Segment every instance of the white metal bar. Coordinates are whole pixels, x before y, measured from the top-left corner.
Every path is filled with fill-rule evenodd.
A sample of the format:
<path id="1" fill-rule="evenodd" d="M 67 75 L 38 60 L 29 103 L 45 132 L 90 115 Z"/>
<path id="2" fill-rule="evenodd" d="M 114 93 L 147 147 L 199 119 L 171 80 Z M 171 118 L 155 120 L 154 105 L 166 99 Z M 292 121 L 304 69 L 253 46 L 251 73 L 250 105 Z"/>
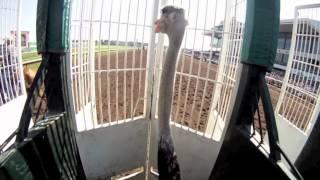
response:
<path id="1" fill-rule="evenodd" d="M 224 17 L 224 26 L 223 39 L 221 53 L 219 60 L 218 73 L 217 72 L 215 79 L 219 83 L 215 84 L 215 89 L 214 94 L 211 100 L 210 111 L 207 125 L 206 126 L 205 134 L 210 134 L 211 138 L 212 137 L 216 127 L 217 121 L 216 123 L 217 119 L 216 117 L 215 119 L 214 112 L 217 107 L 219 99 L 221 95 L 222 87 L 220 83 L 224 82 L 223 81 L 223 74 L 224 68 L 226 61 L 229 44 L 228 42 L 230 38 L 230 31 L 229 33 L 230 25 L 230 16 L 231 6 L 231 2 L 226 0 L 225 4 L 226 8 Z"/>
<path id="2" fill-rule="evenodd" d="M 152 98 L 152 102 L 151 108 L 152 106 L 151 113 L 151 117 L 155 117 L 157 113 L 158 108 L 157 108 L 159 96 L 159 92 L 158 92 L 160 84 L 160 78 L 164 61 L 163 62 L 164 44 L 164 35 L 162 34 L 158 34 L 158 40 L 156 46 L 155 58 L 155 62 L 154 76 L 154 82 L 153 90 L 151 91 L 155 92 L 153 94 L 154 98 Z M 167 0 L 161 0 L 160 5 L 161 7 L 165 5 L 167 2 Z"/>
<path id="3" fill-rule="evenodd" d="M 179 123 L 178 120 L 178 116 L 180 109 L 181 87 L 183 77 L 184 76 L 180 75 L 178 85 L 178 95 L 177 100 L 176 111 L 174 121 Z M 180 70 L 182 74 L 184 72 L 185 62 L 185 55 L 183 51 L 182 53 L 181 53 L 183 57 L 178 59 L 178 64 L 181 63 L 181 68 Z M 184 39 L 185 39 L 184 43 L 184 47 L 186 50 L 186 46 L 188 37 L 188 32 L 189 28 L 187 28 L 186 32 L 185 30 L 185 35 Z M 188 12 L 187 19 L 189 19 L 190 15 L 190 0 L 188 2 Z M 183 120 L 181 118 L 180 123 L 181 124 L 183 124 Z M 178 73 L 177 71 L 176 73 Z"/>
<path id="4" fill-rule="evenodd" d="M 102 22 L 101 22 L 103 17 L 103 13 L 104 1 L 102 1 L 101 4 L 100 14 L 99 31 L 99 39 L 98 50 L 99 48 L 98 55 L 98 70 L 101 70 L 101 46 L 102 26 Z M 103 124 L 104 119 L 102 103 L 102 96 L 101 87 L 102 89 L 101 82 L 101 72 L 98 72 L 98 84 L 97 82 L 98 88 L 99 106 L 100 124 Z"/>
<path id="5" fill-rule="evenodd" d="M 89 37 L 90 41 L 89 42 L 89 59 L 87 67 L 88 67 L 90 74 L 87 74 L 89 82 L 88 83 L 88 88 L 90 92 L 90 101 L 89 101 L 91 108 L 91 119 L 93 127 L 94 128 L 96 127 L 98 123 L 97 120 L 96 101 L 95 84 L 95 73 L 91 73 L 95 71 L 95 42 L 93 34 L 94 32 L 94 24 L 92 20 L 94 15 L 95 7 L 96 0 L 92 0 L 91 6 L 90 19 L 90 24 L 89 33 L 90 31 Z"/>
<path id="6" fill-rule="evenodd" d="M 130 118 L 133 119 L 135 111 L 134 109 L 133 111 L 133 104 L 134 98 L 133 100 L 134 85 L 134 81 L 135 75 L 134 71 L 131 71 L 131 96 L 130 113 Z M 140 1 L 138 0 L 137 2 L 136 15 L 135 22 L 134 39 L 134 47 L 137 47 L 136 46 L 136 41 L 137 29 L 138 17 Z M 134 48 L 133 52 L 132 53 L 132 61 L 131 65 L 132 69 L 134 69 L 136 65 L 136 48 Z M 137 102 L 138 102 L 139 96 L 139 91 L 138 94 Z M 144 53 L 142 52 L 140 51 L 140 53 Z"/>
<path id="7" fill-rule="evenodd" d="M 142 32 L 141 48 L 140 55 L 140 68 L 142 68 L 142 61 L 144 53 L 144 43 L 145 31 L 147 8 L 148 2 L 149 1 L 145 0 L 145 7 L 143 23 L 144 24 Z M 147 98 L 145 91 L 146 93 L 146 84 L 144 87 L 144 117 L 147 117 L 145 113 L 146 107 L 145 108 L 146 104 Z M 140 97 L 141 87 L 142 86 L 141 83 L 142 79 L 141 75 L 142 77 L 141 71 L 139 71 L 139 84 L 138 97 Z M 137 105 L 138 103 L 139 99 L 138 101 L 137 99 Z M 148 67 L 147 65 L 146 68 Z M 146 76 L 146 78 L 145 81 L 147 78 Z M 148 59 L 147 60 L 148 62 Z"/>
<path id="8" fill-rule="evenodd" d="M 300 113 L 299 114 L 297 117 L 297 114 L 299 113 L 296 113 L 293 119 L 301 120 L 299 121 L 301 122 L 297 124 L 297 126 L 302 128 L 302 127 L 306 122 L 306 115 L 310 113 L 306 113 L 308 112 L 303 113 L 300 111 L 295 111 Z M 311 49 L 311 41 L 312 40 L 310 36 L 306 36 L 309 38 L 309 45 L 307 51 L 308 51 L 308 55 L 305 60 L 306 62 L 310 58 L 310 54 L 314 52 Z M 308 79 L 310 79 L 310 74 L 306 75 L 308 76 L 303 76 L 302 79 L 304 85 L 303 89 L 308 83 Z M 301 104 L 301 101 L 299 105 L 304 107 L 306 106 L 308 107 L 312 104 L 307 101 L 307 98 L 305 98 L 303 100 L 303 104 Z M 304 64 L 304 68 L 303 72 L 308 72 L 308 69 L 309 69 L 310 72 L 310 68 L 307 68 L 308 66 L 309 65 Z M 312 28 L 310 29 L 310 33 L 312 33 Z M 304 94 L 304 91 L 300 91 L 303 94 Z M 314 46 L 314 40 L 313 42 L 313 48 Z M 312 67 L 312 65 L 311 65 L 308 67 Z M 316 33 L 315 30 L 313 32 Z M 305 34 L 308 34 L 308 30 L 307 33 Z M 306 81 L 306 82 L 303 81 L 307 80 Z M 312 25 L 311 23 L 310 26 Z M 302 115 L 302 120 L 301 118 Z M 311 51 L 310 53 L 310 49 Z M 311 71 L 310 73 L 312 73 Z M 299 91 L 298 89 L 297 90 Z M 309 104 L 306 104 L 307 103 Z"/>
<path id="9" fill-rule="evenodd" d="M 119 71 L 117 71 L 116 74 L 116 120 L 118 123 L 119 117 L 119 89 L 118 85 L 119 87 L 119 81 L 118 83 L 119 79 L 118 77 L 119 75 Z M 122 6 L 122 2 L 124 1 L 120 0 L 120 8 L 118 16 L 118 26 L 116 45 L 119 46 L 119 37 L 120 27 L 120 23 L 119 25 L 121 18 Z M 120 52 L 116 51 L 116 69 L 120 68 L 119 67 L 119 53 Z"/>
<path id="10" fill-rule="evenodd" d="M 204 93 L 202 97 L 200 108 L 200 112 L 202 109 L 204 104 L 204 97 L 205 97 L 207 92 L 207 88 L 209 79 L 210 68 L 208 67 L 210 66 L 208 63 L 206 74 L 205 76 L 207 80 L 208 79 L 207 81 L 205 81 L 204 89 Z M 217 10 L 218 0 L 216 0 L 215 3 L 215 10 L 214 19 L 213 23 L 214 27 L 215 28 L 216 21 L 217 15 Z M 205 127 L 205 133 L 206 135 L 206 131 L 209 119 L 211 113 L 214 113 L 213 111 L 211 112 L 209 110 L 207 119 L 205 122 L 204 129 Z M 210 59 L 211 61 L 212 55 L 213 48 L 211 46 L 210 51 L 209 61 Z M 201 113 L 199 113 L 198 118 L 196 119 L 200 119 L 201 117 Z M 212 99 L 209 100 L 211 100 L 210 102 L 210 106 L 211 106 L 213 102 L 212 103 Z M 214 38 L 214 32 L 213 33 L 211 38 Z M 215 31 L 216 30 L 214 28 L 213 31 Z M 211 108 L 208 109 L 210 110 Z"/>
<path id="11" fill-rule="evenodd" d="M 293 121 L 293 122 L 296 126 L 298 122 L 298 120 L 291 119 L 291 115 L 295 113 L 294 111 L 290 113 L 291 108 L 292 109 L 295 109 L 294 106 L 292 108 L 292 105 L 295 105 L 297 104 L 296 99 L 297 99 L 294 94 L 296 94 L 297 93 L 292 94 L 290 99 L 291 101 L 291 103 L 288 103 L 286 109 L 286 117 L 289 121 Z M 303 48 L 304 49 L 299 51 L 299 60 L 297 59 L 298 60 L 293 59 L 298 65 L 297 70 L 298 68 L 298 71 L 303 69 L 303 67 L 301 63 L 299 62 L 303 61 L 304 57 L 301 57 L 301 54 L 304 52 L 306 52 L 307 44 L 308 42 L 306 37 L 302 36 L 303 39 L 302 40 Z M 306 29 L 306 34 L 308 31 L 308 22 L 304 20 L 303 21 L 302 28 L 303 34 Z M 295 76 L 293 81 L 296 83 L 300 84 L 301 79 L 300 72 Z M 295 92 L 295 88 L 293 88 L 294 90 Z"/>
<path id="12" fill-rule="evenodd" d="M 150 36 L 148 45 L 149 45 L 148 49 L 147 58 L 147 73 L 145 81 L 145 89 L 146 87 L 145 93 L 145 97 L 147 97 L 147 98 L 144 103 L 144 114 L 148 119 L 151 112 L 151 101 L 153 82 L 153 70 L 154 66 L 155 50 L 154 52 L 155 46 L 155 36 L 154 27 L 150 29 Z M 157 17 L 159 6 L 159 0 L 154 0 L 153 3 L 153 11 L 151 20 L 150 24 L 153 24 L 155 21 Z M 147 169 L 146 172 L 148 172 Z"/>
<path id="13" fill-rule="evenodd" d="M 287 86 L 289 82 L 290 73 L 291 71 L 293 62 L 294 54 L 296 47 L 296 42 L 297 38 L 296 33 L 297 35 L 298 22 L 298 13 L 296 8 L 295 10 L 294 21 L 293 25 L 292 38 L 291 43 L 290 52 L 287 65 L 287 68 L 281 89 L 281 91 L 277 105 L 275 110 L 276 114 L 280 114 L 280 107 L 283 106 L 284 98 L 284 97 L 286 93 Z"/>
<path id="14" fill-rule="evenodd" d="M 311 119 L 311 117 L 313 113 L 302 113 L 300 110 L 300 114 L 299 119 L 301 118 L 301 114 L 303 116 L 302 119 L 304 120 L 302 124 L 300 120 L 300 126 L 304 125 L 303 129 L 306 130 L 307 127 Z M 313 40 L 312 49 L 310 49 L 311 44 L 312 36 L 308 36 L 309 37 L 309 41 L 308 56 L 306 60 L 307 62 L 310 58 L 311 60 L 310 54 L 314 54 L 315 50 L 315 41 L 317 40 L 316 37 L 313 37 Z M 315 64 L 313 64 L 308 67 L 309 71 L 307 70 L 304 71 L 307 71 L 306 81 L 307 82 L 303 84 L 308 85 L 308 80 L 310 80 L 310 84 L 309 85 L 311 85 L 312 78 L 310 78 L 310 74 L 313 74 L 312 69 L 316 68 L 317 65 Z M 304 106 L 306 106 L 306 103 L 308 103 L 307 107 L 310 108 L 311 108 L 312 111 L 317 111 L 317 109 L 312 109 L 314 108 L 313 103 L 310 102 L 309 103 L 307 98 L 305 98 L 303 105 Z M 311 30 L 310 34 L 312 35 L 316 35 L 317 31 L 317 29 L 315 28 L 313 28 L 314 30 L 312 34 L 312 22 L 310 22 Z M 315 9 L 311 9 L 312 13 L 310 19 L 311 19 L 318 16 L 316 16 L 314 14 L 314 10 L 317 10 Z M 316 63 L 317 59 L 316 57 L 315 59 L 315 63 Z M 314 100 L 316 101 L 317 99 L 315 96 Z M 320 30 L 320 27 L 318 27 L 318 30 Z M 306 69 L 307 65 L 305 65 L 305 69 Z M 318 40 L 319 42 L 319 37 Z M 316 56 L 318 55 L 317 53 Z M 308 35 L 308 33 L 306 34 Z M 312 68 L 313 67 L 315 68 Z"/>
<path id="15" fill-rule="evenodd" d="M 183 108 L 183 112 L 182 119 L 183 123 L 181 124 L 184 124 L 185 120 L 185 116 L 187 111 L 186 110 L 189 93 L 190 85 L 191 78 L 189 76 L 188 79 L 186 91 L 186 95 L 184 104 Z M 196 31 L 194 31 L 194 37 L 193 42 L 192 49 L 191 64 L 189 68 L 188 74 L 192 74 L 193 66 L 194 56 L 194 52 L 196 37 Z M 196 18 L 195 26 L 197 27 L 198 25 L 199 6 L 199 3 L 197 3 Z M 188 127 L 192 126 L 191 125 L 192 117 L 190 117 L 188 122 Z"/>
<path id="16" fill-rule="evenodd" d="M 80 42 L 79 53 L 80 51 L 79 55 L 80 73 L 78 76 L 79 87 L 80 93 L 80 107 L 82 107 L 83 115 L 84 127 L 86 131 L 87 129 L 87 123 L 84 108 L 84 91 L 83 79 L 81 75 L 83 71 L 83 51 L 83 23 L 82 21 L 84 13 L 82 13 L 84 10 L 84 5 L 83 0 L 81 0 L 80 16 L 81 22 L 80 20 L 79 35 Z"/>
<path id="17" fill-rule="evenodd" d="M 295 119 L 291 116 L 298 113 L 298 111 L 292 111 L 290 112 L 291 109 L 298 109 L 301 105 L 300 101 L 298 105 L 298 99 L 297 97 L 293 97 L 292 102 L 289 107 L 288 110 L 288 118 L 286 119 L 294 121 L 296 126 L 298 126 L 299 122 L 299 119 Z M 301 36 L 304 38 L 304 47 L 302 53 L 300 50 L 300 55 L 304 52 L 307 52 L 308 48 L 309 47 L 311 42 L 309 38 L 305 36 Z M 299 60 L 297 62 L 299 65 L 297 69 L 299 70 L 297 71 L 302 70 L 304 73 L 306 66 L 303 66 L 303 63 L 300 62 L 304 62 L 305 58 L 300 56 Z M 299 75 L 297 76 L 295 76 L 296 82 L 299 84 L 303 83 L 303 76 Z M 305 21 L 306 28 L 302 30 L 304 31 L 306 29 L 306 32 L 302 34 L 308 34 L 309 32 L 309 25 L 308 21 Z M 298 106 L 299 107 L 291 106 L 294 104 Z M 295 90 L 297 89 L 295 88 L 294 88 Z M 309 39 L 309 43 L 308 41 Z"/>
<path id="18" fill-rule="evenodd" d="M 110 123 L 112 119 L 111 110 L 111 101 L 110 84 L 110 74 L 108 71 L 107 76 L 107 92 L 108 104 L 107 102 L 108 113 L 109 123 Z M 108 33 L 109 31 L 108 37 L 109 41 L 108 42 L 108 47 L 110 51 L 110 47 L 111 31 L 111 23 L 110 23 L 109 24 L 109 29 Z M 109 22 L 110 22 L 112 18 L 111 18 L 113 10 L 113 0 L 111 0 L 110 7 Z M 111 57 L 111 53 L 108 53 L 107 62 L 107 68 L 109 71 L 110 67 Z M 117 120 L 117 117 L 116 118 Z"/>
<path id="19" fill-rule="evenodd" d="M 286 101 L 287 103 L 283 105 L 283 111 L 282 113 L 284 117 L 286 117 L 288 105 L 292 103 L 293 99 L 291 98 L 293 98 L 293 94 L 291 93 L 290 92 L 288 96 L 285 97 L 287 97 L 287 101 Z M 298 43 L 297 50 L 302 48 L 304 41 L 303 36 L 298 36 L 297 39 L 298 37 L 297 41 Z M 294 59 L 298 58 L 296 59 L 301 58 L 301 51 L 299 52 L 299 56 L 297 56 L 298 52 L 297 54 L 293 54 L 292 65 L 292 67 L 291 68 L 295 66 L 295 65 L 299 62 Z M 298 20 L 298 27 L 297 32 L 300 29 L 304 30 L 304 23 L 300 24 Z M 297 75 L 296 76 L 292 78 L 293 84 L 295 84 L 296 79 Z M 291 79 L 290 76 L 290 74 L 289 75 L 289 79 Z M 287 87 L 289 84 L 288 82 Z M 288 72 L 290 73 L 292 72 Z M 291 99 L 291 103 L 290 102 Z"/>
<path id="20" fill-rule="evenodd" d="M 198 84 L 199 80 L 197 77 L 196 81 L 195 90 L 195 97 L 194 97 L 191 109 L 190 115 L 190 119 L 192 119 L 192 117 L 194 109 L 196 102 L 196 98 L 198 91 Z M 201 75 L 200 73 L 202 69 L 201 62 L 201 58 L 203 58 L 204 39 L 204 34 L 203 36 L 202 39 L 202 44 L 200 56 L 200 60 L 198 68 L 197 76 L 200 77 Z M 206 27 L 207 21 L 208 12 L 208 8 L 205 9 L 205 14 L 204 27 Z M 199 131 L 200 119 L 199 117 L 196 124 L 195 130 Z M 205 95 L 205 90 L 204 88 L 202 96 L 204 97 L 206 94 Z M 209 67 L 210 63 L 207 63 L 207 69 L 209 69 Z M 208 5 L 208 0 L 206 0 L 206 8 Z M 199 114 L 203 113 L 202 112 L 202 109 L 201 108 Z M 203 34 L 206 32 L 204 31 L 203 31 Z M 204 81 L 207 82 L 207 80 Z M 207 77 L 206 79 L 208 79 Z"/>
<path id="21" fill-rule="evenodd" d="M 126 72 L 123 72 L 124 76 L 124 85 L 123 83 L 124 87 L 123 100 L 124 108 L 123 106 L 124 119 L 128 118 L 127 117 L 126 106 L 127 108 L 127 100 L 126 102 L 127 97 L 126 88 L 127 85 L 126 74 L 127 76 Z M 131 6 L 131 0 L 129 0 L 129 6 L 127 18 L 126 30 L 125 39 L 125 46 L 127 47 L 128 45 L 127 40 L 128 42 L 128 29 L 129 31 L 128 26 L 129 21 Z M 127 68 L 128 54 L 128 49 L 126 48 L 125 51 L 124 64 L 124 68 Z"/>
<path id="22" fill-rule="evenodd" d="M 301 5 L 296 7 L 296 10 L 305 9 L 319 8 L 320 7 L 320 3 L 316 3 L 318 4 L 313 4 Z"/>

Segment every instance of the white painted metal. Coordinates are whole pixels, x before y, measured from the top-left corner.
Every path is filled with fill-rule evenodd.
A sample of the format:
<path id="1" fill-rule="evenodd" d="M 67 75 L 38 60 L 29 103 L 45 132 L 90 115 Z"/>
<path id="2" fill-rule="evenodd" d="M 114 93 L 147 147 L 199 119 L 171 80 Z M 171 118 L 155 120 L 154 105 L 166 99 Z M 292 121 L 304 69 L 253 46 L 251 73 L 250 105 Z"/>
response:
<path id="1" fill-rule="evenodd" d="M 240 60 L 240 55 L 243 37 L 243 32 L 245 23 L 246 1 L 240 1 L 235 0 L 231 1 L 227 1 L 226 5 L 226 9 L 224 27 L 223 45 L 220 59 L 219 68 L 217 76 L 217 83 L 215 92 L 213 98 L 213 102 L 210 108 L 211 113 L 209 117 L 209 121 L 205 131 L 206 136 L 213 136 L 214 139 L 220 139 L 220 135 L 216 132 L 222 132 L 226 118 L 231 97 L 234 88 L 236 76 L 236 71 L 238 67 Z"/>
<path id="2" fill-rule="evenodd" d="M 72 71 L 73 81 L 72 86 L 75 109 L 77 116 L 78 130 L 86 130 L 103 126 L 102 124 L 116 122 L 121 122 L 121 120 L 129 121 L 134 119 L 138 116 L 143 117 L 147 114 L 146 109 L 144 112 L 140 112 L 142 108 L 152 107 L 144 105 L 150 100 L 152 89 L 148 90 L 148 87 L 152 87 L 153 73 L 154 49 L 155 36 L 152 30 L 151 26 L 153 19 L 147 15 L 152 12 L 151 3 L 145 0 L 124 0 L 120 1 L 110 0 L 96 0 L 92 1 L 76 0 L 72 0 L 73 4 L 71 22 L 71 51 Z M 145 45 L 150 40 L 148 51 L 147 62 L 144 54 Z M 159 12 L 155 11 L 154 20 Z"/>
<path id="3" fill-rule="evenodd" d="M 320 66 L 319 64 L 320 60 L 320 33 L 320 5 L 312 5 L 306 9 L 303 7 L 298 7 L 295 12 L 295 21 L 292 38 L 289 60 L 287 70 L 282 88 L 279 102 L 277 105 L 276 112 L 281 118 L 286 120 L 299 129 L 303 133 L 307 133 L 316 118 L 315 116 L 320 110 L 316 108 L 319 95 L 320 76 L 319 72 Z"/>
<path id="4" fill-rule="evenodd" d="M 22 0 L 2 0 L 0 3 L 0 14 L 1 18 L 0 23 L 0 112 L 1 118 L 0 122 L 2 125 L 0 129 L 0 144 L 15 130 L 18 125 L 25 99 L 26 99 L 26 94 L 24 82 L 22 66 L 21 49 L 20 22 L 21 24 L 21 8 Z"/>
<path id="5" fill-rule="evenodd" d="M 280 141 L 280 145 L 284 150 L 292 161 L 294 162 L 309 136 L 320 110 L 319 100 L 320 96 L 319 88 L 320 82 L 320 9 L 320 4 L 313 4 L 315 5 L 300 6 L 295 9 L 295 19 L 293 29 L 290 52 L 287 68 L 278 103 L 276 107 L 276 115 Z"/>

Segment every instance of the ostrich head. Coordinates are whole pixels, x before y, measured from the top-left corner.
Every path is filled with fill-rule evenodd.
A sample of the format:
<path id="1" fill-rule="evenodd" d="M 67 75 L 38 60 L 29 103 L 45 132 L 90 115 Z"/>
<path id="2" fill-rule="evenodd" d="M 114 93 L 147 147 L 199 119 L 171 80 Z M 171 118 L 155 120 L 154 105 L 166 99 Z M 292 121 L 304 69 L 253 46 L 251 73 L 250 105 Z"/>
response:
<path id="1" fill-rule="evenodd" d="M 155 25 L 155 32 L 158 33 L 164 33 L 168 35 L 169 37 L 184 34 L 184 31 L 187 24 L 188 24 L 185 18 L 184 13 L 184 9 L 175 7 L 173 6 L 165 6 L 161 11 L 161 15 L 160 19 L 156 20 Z"/>

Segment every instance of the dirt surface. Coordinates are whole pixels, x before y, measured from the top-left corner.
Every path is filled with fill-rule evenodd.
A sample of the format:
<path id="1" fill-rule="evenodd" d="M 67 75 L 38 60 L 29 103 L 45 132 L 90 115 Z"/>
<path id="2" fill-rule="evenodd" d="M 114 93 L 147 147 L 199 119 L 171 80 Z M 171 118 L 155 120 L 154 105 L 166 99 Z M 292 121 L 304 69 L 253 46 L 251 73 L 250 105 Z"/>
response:
<path id="1" fill-rule="evenodd" d="M 146 71 L 145 69 L 146 65 L 147 51 L 133 50 L 126 52 L 114 52 L 109 55 L 102 55 L 99 63 L 98 55 L 96 59 L 96 66 L 97 72 L 95 73 L 96 79 L 96 84 L 97 110 L 99 122 L 107 122 L 124 119 L 131 118 L 131 115 L 137 116 L 143 114 L 144 104 L 145 77 Z M 212 93 L 214 89 L 214 83 L 206 80 L 195 78 L 199 76 L 206 79 L 214 80 L 216 73 L 217 65 L 193 59 L 193 64 L 190 56 L 185 55 L 185 57 L 181 57 L 177 68 L 179 73 L 180 72 L 197 76 L 189 78 L 185 75 L 177 74 L 176 78 L 174 95 L 173 99 L 172 116 L 176 121 L 187 125 L 191 124 L 191 127 L 203 130 L 208 117 L 208 114 L 212 97 Z M 144 68 L 141 70 L 132 71 L 132 68 Z M 119 69 L 119 71 L 114 71 L 115 69 Z"/>
<path id="2" fill-rule="evenodd" d="M 144 101 L 145 87 L 147 50 L 128 50 L 127 52 L 123 51 L 113 52 L 109 54 L 96 55 L 96 70 L 95 75 L 98 122 L 102 123 L 131 118 L 137 116 L 142 115 L 144 110 Z M 214 79 L 219 65 L 202 61 L 198 59 L 192 59 L 189 55 L 180 56 L 179 63 L 177 69 L 173 100 L 172 115 L 173 120 L 179 123 L 204 132 L 208 117 L 213 94 L 215 87 Z M 280 92 L 280 88 L 269 86 L 273 107 L 275 108 Z M 260 103 L 260 111 L 262 122 L 262 129 L 265 129 L 263 111 Z M 191 77 L 185 75 L 191 73 Z"/>

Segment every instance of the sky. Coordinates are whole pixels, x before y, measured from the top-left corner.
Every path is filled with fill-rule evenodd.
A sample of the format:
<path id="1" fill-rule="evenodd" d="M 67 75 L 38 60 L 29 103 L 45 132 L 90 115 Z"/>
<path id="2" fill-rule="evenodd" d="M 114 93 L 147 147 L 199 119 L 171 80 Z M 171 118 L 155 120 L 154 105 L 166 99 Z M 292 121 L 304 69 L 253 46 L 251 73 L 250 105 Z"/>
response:
<path id="1" fill-rule="evenodd" d="M 87 0 L 82 1 L 86 3 L 83 7 L 78 3 L 80 0 L 74 0 L 72 18 L 78 21 L 81 17 L 80 13 L 82 7 L 84 8 L 82 18 L 86 20 L 90 19 L 91 14 L 97 22 L 102 17 L 103 22 L 101 28 L 98 22 L 94 23 L 94 30 L 93 37 L 96 39 L 110 39 L 116 40 L 125 41 L 123 40 L 132 41 L 142 41 L 143 29 L 139 25 L 136 29 L 134 25 L 129 25 L 123 24 L 119 25 L 115 23 L 109 27 L 109 20 L 117 22 L 119 19 L 120 5 L 121 3 L 121 9 L 120 22 L 129 22 L 129 24 L 136 24 L 143 25 L 144 21 L 151 26 L 152 5 L 150 0 L 96 0 L 95 2 L 93 14 L 90 13 L 91 5 L 91 1 Z M 186 10 L 186 14 L 189 24 L 185 39 L 183 46 L 190 48 L 195 48 L 199 49 L 207 47 L 210 43 L 210 38 L 202 36 L 204 29 L 208 30 L 215 25 L 219 24 L 223 20 L 224 16 L 225 0 L 200 0 L 198 5 L 195 0 L 168 0 L 166 4 L 172 4 L 181 6 Z M 30 42 L 36 42 L 35 30 L 36 10 L 37 0 L 23 0 L 22 17 L 22 30 L 30 31 Z M 294 10 L 295 6 L 307 4 L 319 3 L 319 0 L 281 0 L 281 19 L 292 19 L 294 15 Z M 74 38 L 79 38 L 79 28 L 80 24 L 75 20 L 73 24 L 73 30 Z M 85 27 L 82 33 L 84 38 L 90 36 L 89 27 L 89 23 L 83 23 L 82 26 Z M 146 30 L 143 41 L 147 42 L 149 38 L 148 30 Z M 130 17 L 128 15 L 130 5 Z M 167 0 L 160 0 L 160 2 L 164 2 Z M 215 9 L 215 11 L 209 10 L 205 9 Z"/>

